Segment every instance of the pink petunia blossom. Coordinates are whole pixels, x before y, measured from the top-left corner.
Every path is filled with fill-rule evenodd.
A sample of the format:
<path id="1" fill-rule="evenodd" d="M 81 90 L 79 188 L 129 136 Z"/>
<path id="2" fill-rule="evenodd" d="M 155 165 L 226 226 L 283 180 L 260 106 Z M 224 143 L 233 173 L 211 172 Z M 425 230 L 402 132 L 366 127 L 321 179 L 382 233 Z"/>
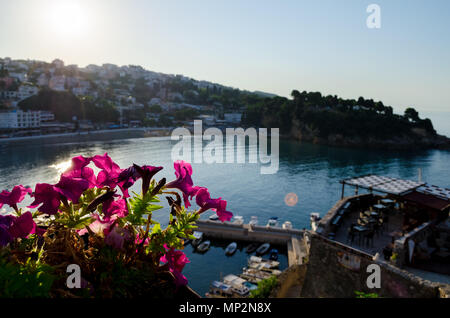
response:
<path id="1" fill-rule="evenodd" d="M 36 224 L 33 219 L 31 212 L 28 212 L 24 213 L 18 217 L 14 217 L 14 218 L 10 227 L 9 228 L 9 232 L 14 239 L 17 238 L 24 238 L 28 236 L 30 234 L 34 234 L 36 231 Z"/>
<path id="2" fill-rule="evenodd" d="M 9 229 L 14 220 L 14 216 L 10 215 L 0 215 L 0 246 L 5 246 L 12 241 L 13 241 L 13 237 L 11 235 L 9 231 Z"/>
<path id="3" fill-rule="evenodd" d="M 17 210 L 17 203 L 20 203 L 25 197 L 27 193 L 31 196 L 32 190 L 29 188 L 27 188 L 21 185 L 18 185 L 13 188 L 11 192 L 4 190 L 0 193 L 0 209 L 5 203 L 16 210 Z"/>
<path id="4" fill-rule="evenodd" d="M 108 186 L 111 188 L 115 188 L 117 184 L 118 177 L 122 171 L 122 169 L 109 157 L 106 152 L 103 156 L 99 155 L 92 157 L 92 160 L 96 166 L 101 170 L 97 177 L 97 185 L 102 186 Z"/>
<path id="5" fill-rule="evenodd" d="M 127 216 L 128 214 L 128 210 L 126 202 L 123 198 L 117 199 L 119 200 L 114 200 L 114 197 L 102 203 L 102 211 L 104 215 L 106 220 L 110 218 L 114 215 L 117 217 L 122 218 Z"/>
<path id="6" fill-rule="evenodd" d="M 185 276 L 181 273 L 186 264 L 191 262 L 182 251 L 176 250 L 173 248 L 168 248 L 167 245 L 163 245 L 166 250 L 166 254 L 160 258 L 160 262 L 168 264 L 170 272 L 175 276 L 175 282 L 177 286 L 182 286 L 187 285 L 188 282 Z"/>
<path id="7" fill-rule="evenodd" d="M 182 160 L 174 161 L 175 176 L 176 174 L 177 180 L 172 181 L 165 185 L 166 188 L 175 188 L 180 190 L 183 194 L 183 198 L 185 203 L 185 207 L 188 208 L 191 206 L 189 199 L 195 196 L 200 187 L 194 187 L 193 182 L 191 177 L 192 173 L 192 168 L 190 164 Z"/>
<path id="8" fill-rule="evenodd" d="M 112 230 L 105 238 L 105 243 L 115 248 L 120 250 L 123 249 L 124 242 L 130 239 L 131 236 L 128 230 L 118 226 L 117 226 L 112 229 Z"/>
<path id="9" fill-rule="evenodd" d="M 98 235 L 103 235 L 105 236 L 109 234 L 111 228 L 115 222 L 116 218 L 114 217 L 113 217 L 107 220 L 106 221 L 101 219 L 98 215 L 94 214 L 95 215 L 91 215 L 96 219 L 89 226 L 88 224 L 89 229 L 93 232 Z M 78 235 L 82 236 L 83 235 L 89 232 L 86 228 L 84 228 L 77 231 Z"/>
<path id="10" fill-rule="evenodd" d="M 75 169 L 71 169 L 63 173 L 62 176 L 66 177 L 67 178 L 72 178 L 82 179 L 88 182 L 88 188 L 92 188 L 96 187 L 97 183 L 97 181 L 96 177 L 92 168 L 86 167 L 82 167 Z"/>
<path id="11" fill-rule="evenodd" d="M 59 181 L 54 187 L 56 191 L 57 191 L 65 197 L 75 203 L 78 203 L 78 201 L 83 192 L 89 188 L 89 182 L 86 180 L 81 178 L 65 176 L 66 175 L 62 175 Z"/>
<path id="12" fill-rule="evenodd" d="M 212 199 L 210 196 L 208 189 L 204 188 L 200 188 L 196 194 L 196 202 L 200 209 L 198 212 L 199 214 L 211 209 L 215 211 L 221 221 L 228 221 L 232 219 L 233 214 L 226 210 L 227 201 L 220 199 L 222 198 Z"/>
<path id="13" fill-rule="evenodd" d="M 61 196 L 60 192 L 56 189 L 54 185 L 47 184 L 43 183 L 38 183 L 35 188 L 34 195 L 34 202 L 27 208 L 35 208 L 40 205 L 41 205 L 38 210 L 49 215 L 53 215 L 57 213 L 61 202 Z"/>

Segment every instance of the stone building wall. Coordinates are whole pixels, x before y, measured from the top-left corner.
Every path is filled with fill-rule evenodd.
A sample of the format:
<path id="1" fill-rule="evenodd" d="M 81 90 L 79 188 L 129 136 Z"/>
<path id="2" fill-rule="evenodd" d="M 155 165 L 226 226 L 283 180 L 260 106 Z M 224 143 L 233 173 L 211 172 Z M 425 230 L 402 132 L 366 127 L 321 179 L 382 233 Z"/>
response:
<path id="1" fill-rule="evenodd" d="M 302 297 L 313 297 L 350 298 L 355 297 L 355 291 L 360 291 L 366 293 L 376 293 L 381 297 L 432 298 L 439 297 L 443 297 L 443 291 L 446 287 L 422 279 L 406 271 L 384 262 L 385 261 L 374 261 L 372 256 L 337 242 L 329 240 L 315 233 L 308 232 L 310 239 L 310 248 L 309 261 L 305 279 L 301 294 Z M 367 272 L 367 267 L 371 264 L 379 264 L 381 271 L 381 288 L 375 288 L 371 289 L 367 287 L 367 279 L 372 272 Z"/>

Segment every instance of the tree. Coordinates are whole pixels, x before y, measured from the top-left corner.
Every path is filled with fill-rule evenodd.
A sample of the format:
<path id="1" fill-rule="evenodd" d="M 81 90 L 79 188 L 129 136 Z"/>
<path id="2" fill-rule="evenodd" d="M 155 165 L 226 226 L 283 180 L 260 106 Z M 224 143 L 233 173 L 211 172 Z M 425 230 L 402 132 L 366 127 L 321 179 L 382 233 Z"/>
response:
<path id="1" fill-rule="evenodd" d="M 291 96 L 292 96 L 294 100 L 298 100 L 301 96 L 300 92 L 298 90 L 294 90 L 291 92 Z"/>
<path id="2" fill-rule="evenodd" d="M 413 108 L 410 107 L 405 110 L 404 115 L 405 118 L 414 122 L 416 122 L 420 120 L 419 117 L 419 113 Z"/>

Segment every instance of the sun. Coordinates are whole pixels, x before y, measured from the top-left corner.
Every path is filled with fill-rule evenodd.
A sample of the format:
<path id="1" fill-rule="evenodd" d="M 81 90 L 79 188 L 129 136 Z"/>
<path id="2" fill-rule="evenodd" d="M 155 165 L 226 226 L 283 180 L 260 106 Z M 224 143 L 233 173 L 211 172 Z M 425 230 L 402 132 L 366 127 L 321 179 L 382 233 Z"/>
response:
<path id="1" fill-rule="evenodd" d="M 47 11 L 47 23 L 49 28 L 57 35 L 70 38 L 74 37 L 78 37 L 86 34 L 88 27 L 88 18 L 86 9 L 81 5 L 79 1 L 73 0 L 59 0 L 52 2 Z"/>

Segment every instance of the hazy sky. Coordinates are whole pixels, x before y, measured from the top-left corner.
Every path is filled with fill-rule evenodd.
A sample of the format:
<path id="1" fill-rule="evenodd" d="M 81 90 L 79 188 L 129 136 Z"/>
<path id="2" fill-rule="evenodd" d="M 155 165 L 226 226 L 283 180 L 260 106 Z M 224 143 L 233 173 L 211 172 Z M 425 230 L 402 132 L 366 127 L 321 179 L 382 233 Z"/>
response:
<path id="1" fill-rule="evenodd" d="M 392 105 L 396 112 L 403 112 L 405 107 L 412 106 L 421 111 L 450 111 L 450 1 L 421 1 L 409 0 L 371 1 L 349 0 L 344 1 L 256 0 L 163 0 L 159 1 L 117 0 L 0 0 L 0 57 L 26 58 L 50 61 L 57 57 L 69 64 L 79 65 L 113 63 L 120 65 L 136 64 L 158 72 L 181 74 L 201 80 L 207 80 L 243 89 L 266 91 L 288 96 L 292 89 L 322 92 L 348 98 L 364 97 L 382 101 L 387 105 Z M 367 5 L 377 3 L 381 9 L 381 29 L 370 29 L 366 27 Z"/>

